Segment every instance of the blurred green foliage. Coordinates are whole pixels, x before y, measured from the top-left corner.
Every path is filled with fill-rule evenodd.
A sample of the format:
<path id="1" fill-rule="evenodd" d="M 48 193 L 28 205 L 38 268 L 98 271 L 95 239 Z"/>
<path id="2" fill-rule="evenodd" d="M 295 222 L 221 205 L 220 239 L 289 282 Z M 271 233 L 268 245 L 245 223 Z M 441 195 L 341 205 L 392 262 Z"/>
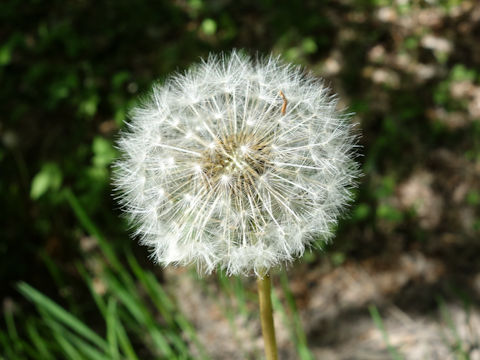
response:
<path id="1" fill-rule="evenodd" d="M 364 177 L 356 194 L 351 216 L 340 223 L 337 240 L 324 248 L 335 266 L 343 264 L 348 258 L 367 257 L 388 250 L 394 242 L 396 249 L 414 247 L 426 252 L 436 248 L 447 228 L 458 236 L 458 246 L 474 258 L 479 255 L 480 207 L 478 168 L 480 161 L 480 122 L 475 103 L 479 101 L 480 69 L 475 25 L 470 21 L 467 1 L 445 0 L 434 2 L 393 2 L 381 0 L 310 1 L 304 2 L 262 0 L 257 2 L 237 1 L 116 1 L 4 0 L 0 12 L 0 192 L 1 212 L 0 259 L 1 297 L 6 304 L 13 301 L 28 314 L 17 318 L 16 312 L 4 310 L 4 331 L 0 332 L 0 339 L 10 359 L 18 352 L 25 357 L 58 358 L 59 354 L 72 358 L 143 357 L 137 351 L 188 357 L 186 346 L 195 342 L 193 335 L 186 339 L 178 337 L 178 332 L 193 333 L 182 317 L 173 319 L 163 307 L 172 301 L 153 280 L 147 262 L 138 267 L 132 252 L 141 252 L 140 258 L 147 258 L 147 251 L 130 243 L 127 227 L 111 197 L 110 165 L 117 155 L 113 142 L 128 116 L 128 111 L 154 81 L 162 81 L 171 71 L 180 71 L 209 52 L 241 47 L 251 52 L 274 52 L 323 76 L 361 123 Z M 402 203 L 401 195 L 423 170 L 434 177 L 427 186 L 443 205 L 441 220 L 428 227 L 422 226 L 425 215 L 412 204 Z M 105 270 L 99 277 L 111 285 L 106 294 L 84 293 L 96 275 L 81 266 L 92 259 L 83 246 L 91 236 L 102 250 L 95 258 Z M 282 279 L 292 336 L 302 359 L 311 358 L 290 293 Z M 441 20 L 434 25 L 415 23 L 408 29 L 400 20 L 424 11 Z M 246 299 L 240 284 L 232 285 L 220 276 L 220 282 L 239 299 Z M 310 267 L 325 259 L 313 250 L 304 256 Z M 150 317 L 151 301 L 164 322 L 159 325 Z M 21 293 L 35 305 L 38 312 L 33 311 L 16 290 L 19 280 Z M 145 297 L 134 295 L 136 283 L 144 287 Z M 462 222 L 458 217 L 465 212 L 472 213 L 472 221 Z M 446 262 L 447 268 L 457 269 L 454 260 Z M 146 340 L 139 335 L 151 331 L 153 335 Z M 448 247 L 435 253 L 452 253 Z M 90 315 L 93 323 L 82 324 Z M 464 194 L 453 190 L 467 188 Z"/>

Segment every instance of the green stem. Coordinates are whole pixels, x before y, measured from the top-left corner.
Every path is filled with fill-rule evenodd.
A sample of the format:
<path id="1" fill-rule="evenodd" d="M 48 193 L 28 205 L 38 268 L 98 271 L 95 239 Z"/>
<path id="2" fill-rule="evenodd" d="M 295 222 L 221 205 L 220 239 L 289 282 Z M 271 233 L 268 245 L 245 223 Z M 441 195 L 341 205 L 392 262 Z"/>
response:
<path id="1" fill-rule="evenodd" d="M 258 292 L 259 298 L 261 323 L 264 342 L 266 359 L 269 360 L 278 360 L 277 347 L 276 345 L 274 325 L 272 313 L 271 290 L 271 281 L 269 275 L 265 274 L 264 276 L 260 275 L 257 279 Z"/>

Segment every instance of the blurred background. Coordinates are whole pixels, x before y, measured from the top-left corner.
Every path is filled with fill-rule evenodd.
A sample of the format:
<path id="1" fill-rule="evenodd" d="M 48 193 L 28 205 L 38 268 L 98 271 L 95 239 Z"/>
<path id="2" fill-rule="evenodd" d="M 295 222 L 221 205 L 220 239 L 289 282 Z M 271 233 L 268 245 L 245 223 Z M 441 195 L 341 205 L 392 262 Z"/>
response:
<path id="1" fill-rule="evenodd" d="M 313 249 L 286 270 L 281 268 L 273 275 L 275 318 L 281 359 L 480 359 L 480 4 L 474 0 L 391 0 L 289 1 L 177 0 L 171 1 L 79 0 L 71 1 L 3 0 L 0 6 L 0 275 L 1 282 L 0 359 L 257 359 L 263 356 L 255 283 L 253 278 L 230 278 L 221 273 L 199 278 L 193 269 L 162 269 L 151 264 L 147 250 L 128 237 L 128 229 L 111 197 L 110 164 L 117 154 L 113 144 L 131 106 L 151 85 L 173 71 L 182 70 L 210 52 L 237 48 L 281 55 L 285 60 L 302 65 L 329 83 L 361 128 L 363 178 L 349 218 L 340 223 L 335 240 L 321 251 Z"/>

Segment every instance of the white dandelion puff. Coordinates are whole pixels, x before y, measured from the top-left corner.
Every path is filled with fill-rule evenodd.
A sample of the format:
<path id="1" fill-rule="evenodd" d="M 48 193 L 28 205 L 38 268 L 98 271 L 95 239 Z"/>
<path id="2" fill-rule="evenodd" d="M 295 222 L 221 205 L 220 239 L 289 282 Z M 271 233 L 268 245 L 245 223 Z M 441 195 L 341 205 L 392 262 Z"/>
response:
<path id="1" fill-rule="evenodd" d="M 150 95 L 132 111 L 128 129 L 122 133 L 118 145 L 123 156 L 115 163 L 114 182 L 120 203 L 144 243 L 152 248 L 154 259 L 163 265 L 173 264 L 184 265 L 195 263 L 203 272 L 210 272 L 219 266 L 231 274 L 245 274 L 258 273 L 299 256 L 316 239 L 328 240 L 340 215 L 348 203 L 359 172 L 356 160 L 356 139 L 347 115 L 337 110 L 337 100 L 320 81 L 298 67 L 286 64 L 276 57 L 253 59 L 237 52 L 226 55 L 214 55 L 182 74 L 173 75 L 162 85 L 155 85 Z"/>

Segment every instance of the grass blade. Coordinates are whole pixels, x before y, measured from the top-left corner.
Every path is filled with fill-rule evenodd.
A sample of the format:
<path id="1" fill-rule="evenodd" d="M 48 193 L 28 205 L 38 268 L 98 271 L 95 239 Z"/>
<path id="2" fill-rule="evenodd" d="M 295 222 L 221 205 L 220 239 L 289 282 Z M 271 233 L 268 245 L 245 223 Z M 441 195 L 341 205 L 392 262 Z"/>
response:
<path id="1" fill-rule="evenodd" d="M 76 267 L 78 271 L 84 280 L 88 287 L 93 298 L 103 317 L 104 318 L 106 318 L 107 310 L 107 306 L 104 301 L 102 297 L 98 294 L 93 285 L 93 281 L 90 275 L 86 269 L 82 264 L 78 263 Z"/>
<path id="2" fill-rule="evenodd" d="M 19 354 L 23 352 L 23 347 L 18 335 L 13 314 L 13 307 L 14 305 L 12 300 L 11 305 L 13 306 L 8 306 L 8 309 L 5 309 L 4 314 L 5 321 L 7 330 L 8 336 L 15 352 Z"/>
<path id="3" fill-rule="evenodd" d="M 107 341 L 109 345 L 109 352 L 111 360 L 115 360 L 119 359 L 119 352 L 117 338 L 116 330 L 117 324 L 117 303 L 114 299 L 110 298 L 108 302 L 106 318 L 107 330 Z"/>
<path id="4" fill-rule="evenodd" d="M 98 349 L 86 342 L 82 339 L 68 331 L 65 333 L 65 337 L 82 352 L 84 356 L 83 359 L 87 358 L 93 360 L 104 360 L 109 358 L 107 354 L 99 351 Z"/>
<path id="5" fill-rule="evenodd" d="M 313 360 L 314 358 L 313 354 L 309 351 L 307 340 L 296 304 L 288 282 L 288 278 L 285 271 L 282 271 L 280 275 L 280 279 L 282 287 L 287 303 L 289 307 L 292 318 L 293 326 L 294 324 L 297 351 L 301 360 Z"/>
<path id="6" fill-rule="evenodd" d="M 11 347 L 11 341 L 9 341 L 9 337 L 5 332 L 1 331 L 0 332 L 0 342 L 3 353 L 3 355 L 7 356 L 7 359 L 14 359 L 15 357 L 15 352 Z"/>
<path id="7" fill-rule="evenodd" d="M 147 291 L 151 299 L 154 303 L 156 307 L 161 314 L 165 320 L 169 325 L 174 325 L 173 317 L 173 313 L 175 307 L 167 295 L 158 283 L 156 279 L 151 280 L 148 276 L 153 274 L 147 273 L 142 269 L 133 255 L 128 252 L 126 256 L 129 264 L 135 275 L 142 284 Z"/>
<path id="8" fill-rule="evenodd" d="M 369 311 L 372 318 L 376 326 L 380 331 L 382 335 L 388 350 L 393 360 L 402 360 L 403 358 L 398 352 L 395 347 L 393 347 L 390 343 L 388 335 L 384 326 L 383 321 L 379 312 L 376 306 L 373 305 L 369 306 Z"/>
<path id="9" fill-rule="evenodd" d="M 60 347 L 63 351 L 66 358 L 73 360 L 84 360 L 80 353 L 79 353 L 76 348 L 65 339 L 64 332 L 63 328 L 51 318 L 48 314 L 44 313 L 43 315 L 45 323 L 52 329 L 52 334 L 54 338 Z"/>
<path id="10" fill-rule="evenodd" d="M 20 292 L 26 297 L 33 302 L 40 308 L 47 312 L 52 316 L 68 327 L 84 337 L 102 349 L 107 351 L 108 346 L 104 339 L 99 336 L 81 321 L 50 299 L 27 284 L 22 282 L 18 286 Z"/>
<path id="11" fill-rule="evenodd" d="M 168 342 L 156 326 L 154 319 L 152 318 L 149 310 L 135 294 L 126 290 L 112 275 L 108 276 L 108 281 L 110 288 L 118 299 L 125 305 L 127 309 L 134 318 L 136 323 L 145 325 L 147 328 L 147 333 L 152 339 L 158 348 L 165 356 L 170 357 L 174 355 Z"/>
<path id="12" fill-rule="evenodd" d="M 36 349 L 38 357 L 46 360 L 50 359 L 54 359 L 54 357 L 50 352 L 48 348 L 49 346 L 45 339 L 41 337 L 35 324 L 31 321 L 27 321 L 26 326 L 26 330 L 31 342 Z"/>
<path id="13" fill-rule="evenodd" d="M 77 198 L 70 189 L 65 189 L 64 193 L 67 200 L 72 209 L 80 223 L 90 235 L 96 238 L 101 249 L 105 256 L 113 267 L 118 271 L 122 268 L 121 264 L 118 258 L 110 245 L 102 234 L 99 230 L 95 225 L 83 208 Z"/>
<path id="14" fill-rule="evenodd" d="M 461 337 L 457 329 L 446 304 L 442 297 L 437 297 L 437 299 L 442 317 L 445 322 L 450 330 L 454 338 L 454 343 L 452 347 L 454 352 L 458 355 L 459 360 L 465 360 L 469 359 L 469 355 L 465 349 L 466 347 L 463 342 Z"/>
<path id="15" fill-rule="evenodd" d="M 128 360 L 139 360 L 128 337 L 124 327 L 123 326 L 120 320 L 121 319 L 117 319 L 116 324 L 116 333 L 120 347 L 126 356 Z"/>

